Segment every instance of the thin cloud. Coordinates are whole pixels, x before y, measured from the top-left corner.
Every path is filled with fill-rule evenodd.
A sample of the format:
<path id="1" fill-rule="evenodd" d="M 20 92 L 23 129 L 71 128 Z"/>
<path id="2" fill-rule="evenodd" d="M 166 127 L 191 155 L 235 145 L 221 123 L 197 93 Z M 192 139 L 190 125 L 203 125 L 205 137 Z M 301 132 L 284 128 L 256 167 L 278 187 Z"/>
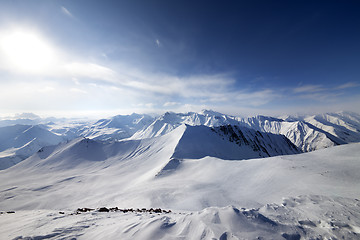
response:
<path id="1" fill-rule="evenodd" d="M 63 6 L 61 6 L 61 9 L 62 13 L 63 13 L 68 16 L 72 18 L 73 18 L 73 14 L 66 8 Z"/>
<path id="2" fill-rule="evenodd" d="M 166 107 L 172 107 L 177 105 L 181 105 L 180 104 L 179 102 L 166 102 L 166 104 L 165 102 L 163 106 Z"/>
<path id="3" fill-rule="evenodd" d="M 325 88 L 324 88 L 320 85 L 303 85 L 305 86 L 301 86 L 293 89 L 293 92 L 298 93 L 302 93 L 306 92 L 304 93 L 313 92 L 317 92 L 325 90 Z"/>
<path id="4" fill-rule="evenodd" d="M 72 76 L 72 79 L 77 79 L 77 77 L 82 77 L 101 80 L 113 83 L 117 81 L 117 75 L 115 71 L 110 68 L 95 63 L 85 62 L 72 62 L 61 66 L 59 70 L 61 71 L 63 75 L 67 75 Z"/>
<path id="5" fill-rule="evenodd" d="M 156 39 L 155 42 L 158 47 L 162 46 L 161 45 L 160 41 L 158 40 L 160 39 Z"/>
<path id="6" fill-rule="evenodd" d="M 344 89 L 356 87 L 359 87 L 360 85 L 359 83 L 352 82 L 348 82 L 348 83 L 343 84 L 336 87 L 335 89 Z"/>
<path id="7" fill-rule="evenodd" d="M 308 93 L 298 96 L 303 99 L 314 100 L 318 102 L 336 102 L 338 101 L 338 97 L 342 96 L 344 94 L 337 92 L 328 92 L 324 93 Z"/>

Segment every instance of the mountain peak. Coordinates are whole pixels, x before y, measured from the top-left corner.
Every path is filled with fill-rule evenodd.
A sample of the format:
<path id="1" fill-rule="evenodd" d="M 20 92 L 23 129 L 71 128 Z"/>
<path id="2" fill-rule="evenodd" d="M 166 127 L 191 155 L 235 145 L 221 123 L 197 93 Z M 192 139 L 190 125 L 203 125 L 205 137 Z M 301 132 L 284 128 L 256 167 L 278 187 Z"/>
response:
<path id="1" fill-rule="evenodd" d="M 15 114 L 14 119 L 28 119 L 33 120 L 40 119 L 41 117 L 33 113 L 22 113 L 18 114 Z"/>
<path id="2" fill-rule="evenodd" d="M 201 110 L 200 114 L 207 115 L 221 116 L 225 114 L 219 113 L 221 112 L 214 111 L 210 109 L 208 110 L 209 109 L 204 109 L 202 110 Z"/>

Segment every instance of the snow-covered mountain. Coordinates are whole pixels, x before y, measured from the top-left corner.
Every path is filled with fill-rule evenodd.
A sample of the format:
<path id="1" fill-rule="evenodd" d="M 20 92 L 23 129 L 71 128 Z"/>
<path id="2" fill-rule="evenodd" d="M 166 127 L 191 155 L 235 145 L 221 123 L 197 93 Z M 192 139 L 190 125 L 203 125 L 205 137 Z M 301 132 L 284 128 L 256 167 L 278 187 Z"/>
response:
<path id="1" fill-rule="evenodd" d="M 183 125 L 166 134 L 152 138 L 106 142 L 83 138 L 79 138 L 56 146 L 45 147 L 19 164 L 0 173 L 0 210 L 5 211 L 15 210 L 13 214 L 1 214 L 0 219 L 0 239 L 29 238 L 61 238 L 70 239 L 80 237 L 86 238 L 129 239 L 195 239 L 268 238 L 279 239 L 354 238 L 358 237 L 360 180 L 359 143 L 344 145 L 301 154 L 243 160 L 239 159 L 225 160 L 234 149 L 245 149 L 238 154 L 252 151 L 254 144 L 270 144 L 269 139 L 277 139 L 270 149 L 274 149 L 287 141 L 285 137 L 255 131 L 229 125 L 217 127 Z M 170 209 L 172 213 L 158 215 L 138 212 L 93 212 L 71 215 L 77 208 L 86 207 L 95 209 L 104 206 L 126 208 L 155 208 Z M 202 157 L 203 151 L 215 155 Z"/>
<path id="2" fill-rule="evenodd" d="M 14 126 L 0 127 L 0 170 L 5 169 L 17 163 L 30 156 L 36 152 L 40 149 L 45 146 L 52 145 L 56 145 L 65 140 L 65 138 L 49 131 L 39 125 L 31 126 L 33 125 L 12 125 Z"/>
<path id="3" fill-rule="evenodd" d="M 134 139 L 138 139 L 154 137 L 163 135 L 171 131 L 182 124 L 186 124 L 192 126 L 202 125 L 210 127 L 226 125 L 238 125 L 237 117 L 230 116 L 216 112 L 207 110 L 203 110 L 202 112 L 198 113 L 195 112 L 181 113 L 166 112 L 166 113 L 154 119 L 154 121 L 147 127 L 135 133 L 131 138 Z"/>
<path id="4" fill-rule="evenodd" d="M 78 133 L 79 136 L 83 136 L 89 138 L 101 140 L 119 140 L 131 137 L 137 132 L 142 130 L 150 125 L 154 120 L 151 116 L 138 114 L 134 113 L 130 115 L 119 115 L 112 117 L 108 119 L 103 119 L 99 120 L 93 124 L 82 129 Z"/>
<path id="5" fill-rule="evenodd" d="M 237 140 L 231 132 L 232 126 L 227 126 L 226 129 L 197 126 L 193 127 L 182 125 L 171 132 L 160 137 L 116 142 L 105 142 L 83 138 L 79 138 L 56 146 L 44 147 L 32 156 L 11 168 L 2 171 L 0 175 L 0 189 L 6 190 L 0 197 L 0 209 L 10 209 L 73 208 L 74 204 L 78 206 L 116 205 L 120 203 L 125 207 L 139 206 L 172 208 L 193 210 L 211 206 L 226 206 L 230 204 L 243 204 L 247 207 L 255 207 L 269 202 L 278 201 L 283 197 L 304 194 L 329 194 L 341 196 L 357 196 L 358 192 L 336 188 L 359 178 L 359 160 L 357 155 L 359 144 L 316 151 L 312 153 L 291 155 L 260 159 L 259 152 L 252 149 L 250 139 L 251 131 L 241 130 L 245 138 Z M 184 199 L 185 194 L 194 194 L 190 199 Z M 265 140 L 275 136 L 262 134 Z M 352 190 L 359 181 L 354 185 L 345 185 Z M 254 155 L 258 158 L 244 161 Z M 276 136 L 283 142 L 284 137 Z M 56 200 L 48 201 L 56 196 Z M 213 186 L 206 189 L 206 185 Z M 234 158 L 237 152 L 238 159 Z M 272 184 L 271 188 L 266 184 Z"/>
<path id="6" fill-rule="evenodd" d="M 317 129 L 310 125 L 306 122 L 301 120 L 285 121 L 280 119 L 261 116 L 257 116 L 255 117 L 241 119 L 241 125 L 263 132 L 268 132 L 276 134 L 281 134 L 285 136 L 300 149 L 305 152 L 325 148 L 332 146 L 341 144 L 345 144 L 345 142 L 340 140 L 328 133 L 319 129 Z"/>
<path id="7" fill-rule="evenodd" d="M 280 134 L 284 135 L 298 147 L 303 151 L 312 151 L 337 145 L 360 141 L 360 115 L 355 113 L 343 112 L 335 113 L 324 114 L 302 117 L 287 117 L 286 120 L 262 116 L 240 119 L 241 124 L 256 130 L 264 132 L 270 132 L 276 134 Z"/>
<path id="8" fill-rule="evenodd" d="M 200 112 L 178 113 L 168 112 L 157 117 L 142 114 L 120 115 L 105 119 L 94 121 L 81 121 L 51 118 L 45 119 L 36 118 L 35 120 L 40 123 L 38 126 L 49 131 L 54 134 L 68 140 L 74 139 L 80 137 L 85 137 L 96 140 L 109 141 L 119 141 L 125 139 L 137 140 L 162 136 L 176 129 L 183 124 L 190 126 L 198 126 L 217 127 L 230 125 L 233 126 L 249 128 L 262 133 L 270 133 L 278 135 L 283 135 L 287 138 L 301 151 L 306 152 L 343 144 L 360 141 L 360 114 L 345 112 L 324 114 L 311 116 L 290 116 L 279 118 L 259 116 L 244 118 L 231 116 L 208 110 L 204 110 Z M 9 144 L 7 149 L 3 147 L 3 161 L 2 168 L 7 168 L 19 162 L 30 154 L 22 155 L 14 154 L 13 149 L 20 147 Z M 32 148 L 32 153 L 41 146 L 51 145 L 54 143 L 47 143 L 47 140 L 37 139 L 44 143 Z M 4 139 L 8 138 L 5 132 Z M 11 124 L 6 127 L 12 127 Z M 10 150 L 11 154 L 7 154 Z M 283 151 L 285 155 L 287 151 Z"/>

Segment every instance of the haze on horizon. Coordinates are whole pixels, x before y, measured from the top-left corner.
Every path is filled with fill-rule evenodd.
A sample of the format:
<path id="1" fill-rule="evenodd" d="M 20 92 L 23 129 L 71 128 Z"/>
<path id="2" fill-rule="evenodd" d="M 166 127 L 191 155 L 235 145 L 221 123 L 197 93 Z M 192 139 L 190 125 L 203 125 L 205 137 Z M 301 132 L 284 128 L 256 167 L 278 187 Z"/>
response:
<path id="1" fill-rule="evenodd" d="M 348 110 L 359 113 L 360 99 L 360 33 L 357 28 L 360 24 L 360 3 L 356 1 L 231 1 L 224 2 L 212 1 L 190 1 L 172 2 L 159 0 L 145 1 L 104 1 L 39 0 L 30 2 L 21 0 L 6 0 L 0 2 L 0 107 L 2 115 L 24 112 L 32 112 L 36 114 L 62 116 L 128 114 L 134 112 L 145 113 L 197 111 L 208 109 L 234 115 L 266 114 L 271 115 Z"/>

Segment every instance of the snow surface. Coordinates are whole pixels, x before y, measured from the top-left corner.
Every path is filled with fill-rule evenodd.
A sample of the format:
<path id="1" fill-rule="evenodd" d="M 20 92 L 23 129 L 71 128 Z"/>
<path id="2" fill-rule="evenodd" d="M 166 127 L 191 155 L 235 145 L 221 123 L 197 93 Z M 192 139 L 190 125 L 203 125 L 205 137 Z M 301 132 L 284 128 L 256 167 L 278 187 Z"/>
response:
<path id="1" fill-rule="evenodd" d="M 78 215 L 72 215 L 71 211 L 63 214 L 53 210 L 21 211 L 11 214 L 0 214 L 0 238 L 5 239 L 191 239 L 306 239 L 358 239 L 360 232 L 360 227 L 359 201 L 346 198 L 334 198 L 312 195 L 286 199 L 280 204 L 268 204 L 258 209 L 241 209 L 231 206 L 221 208 L 213 207 L 194 212 L 184 211 L 178 211 L 167 214 L 129 213 L 113 212 L 106 213 L 96 212 L 85 213 Z"/>
<path id="2" fill-rule="evenodd" d="M 216 127 L 213 131 L 203 126 L 194 127 L 180 125 L 173 130 L 157 137 L 115 142 L 104 142 L 83 138 L 79 138 L 56 146 L 44 147 L 38 152 L 15 166 L 0 172 L 0 210 L 4 212 L 0 217 L 0 239 L 207 239 L 332 239 L 338 238 L 355 239 L 360 235 L 360 204 L 358 199 L 360 194 L 360 143 L 349 144 L 301 154 L 242 160 L 229 159 L 229 146 L 246 147 L 226 140 L 230 135 Z M 172 213 L 164 214 L 108 212 L 102 213 L 94 211 L 70 216 L 78 208 L 87 207 L 96 209 L 103 206 L 125 208 L 154 208 L 171 209 Z M 216 156 L 201 157 L 206 152 L 214 152 Z M 191 145 L 196 146 L 192 151 L 186 151 Z M 208 145 L 217 139 L 219 144 Z M 16 211 L 12 215 L 6 211 Z"/>

